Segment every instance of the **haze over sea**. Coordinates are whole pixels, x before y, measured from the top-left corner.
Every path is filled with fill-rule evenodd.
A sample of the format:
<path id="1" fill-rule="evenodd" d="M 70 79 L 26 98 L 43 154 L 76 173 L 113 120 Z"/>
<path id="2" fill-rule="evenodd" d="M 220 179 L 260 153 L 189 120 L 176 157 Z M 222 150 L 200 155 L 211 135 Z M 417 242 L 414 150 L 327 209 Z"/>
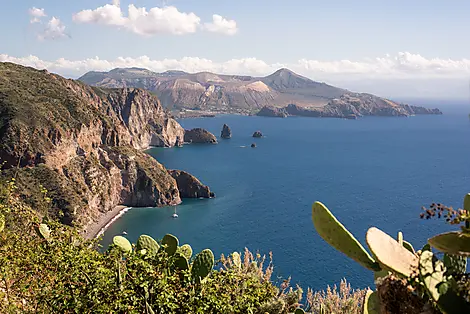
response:
<path id="1" fill-rule="evenodd" d="M 187 145 L 182 148 L 153 148 L 148 152 L 169 169 L 181 169 L 191 172 L 216 193 L 217 198 L 209 200 L 185 200 L 177 209 L 179 219 L 172 219 L 173 207 L 161 208 L 133 209 L 112 225 L 105 234 L 102 244 L 107 245 L 114 235 L 126 231 L 129 239 L 135 242 L 140 234 L 147 234 L 160 239 L 167 233 L 175 234 L 182 243 L 189 243 L 196 252 L 209 247 L 218 256 L 247 248 L 262 253 L 273 252 L 276 276 L 291 277 L 294 282 L 317 289 L 337 283 L 344 277 L 355 287 L 373 286 L 372 274 L 327 245 L 315 232 L 311 219 L 311 204 L 317 200 L 322 201 L 365 246 L 365 233 L 369 227 L 376 226 L 394 237 L 399 230 L 418 250 L 424 245 L 427 238 L 436 233 L 452 229 L 441 220 L 420 220 L 421 206 L 437 202 L 461 208 L 464 195 L 470 191 L 470 133 L 469 106 L 441 105 L 443 116 L 417 116 L 406 118 L 370 117 L 353 120 L 291 117 L 287 119 L 237 116 L 189 119 L 179 121 L 185 129 L 202 127 L 219 136 L 223 124 L 228 123 L 234 135 L 230 140 L 219 139 L 219 145 Z M 251 137 L 255 130 L 261 130 L 266 137 L 257 140 Z M 249 148 L 254 141 L 258 148 Z"/>

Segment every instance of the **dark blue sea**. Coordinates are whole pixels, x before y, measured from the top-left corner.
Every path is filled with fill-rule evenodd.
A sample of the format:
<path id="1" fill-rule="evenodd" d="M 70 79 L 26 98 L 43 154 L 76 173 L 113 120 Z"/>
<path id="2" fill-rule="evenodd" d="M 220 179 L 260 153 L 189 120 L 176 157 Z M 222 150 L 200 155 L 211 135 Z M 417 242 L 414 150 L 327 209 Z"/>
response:
<path id="1" fill-rule="evenodd" d="M 248 249 L 262 253 L 273 252 L 276 276 L 285 278 L 291 275 L 294 282 L 317 289 L 323 289 L 345 278 L 355 287 L 373 286 L 372 274 L 330 247 L 316 234 L 311 221 L 311 204 L 317 200 L 322 201 L 365 246 L 365 232 L 369 227 L 376 226 L 395 237 L 398 231 L 419 250 L 434 233 L 453 229 L 442 220 L 420 220 L 419 215 L 423 205 L 439 202 L 461 208 L 464 195 L 470 191 L 470 124 L 468 107 L 441 107 L 445 114 L 441 116 L 417 116 L 406 118 L 372 117 L 355 120 L 304 118 L 276 118 L 232 116 L 180 120 L 184 128 L 203 127 L 219 136 L 223 124 L 228 123 L 234 135 L 229 141 L 220 139 L 218 145 L 187 145 L 182 148 L 154 148 L 148 152 L 168 168 L 187 170 L 213 189 L 218 197 L 208 200 L 185 200 L 177 209 L 180 219 L 172 219 L 173 208 L 132 209 L 112 226 L 105 234 L 103 244 L 108 244 L 114 235 L 127 231 L 129 240 L 136 241 L 140 234 L 148 234 L 161 239 L 167 232 L 176 235 L 182 243 L 189 243 L 197 251 L 210 247 L 216 255 Z M 255 140 L 252 135 L 255 130 L 261 130 L 266 137 Z M 256 143 L 258 148 L 250 148 L 251 143 Z"/>

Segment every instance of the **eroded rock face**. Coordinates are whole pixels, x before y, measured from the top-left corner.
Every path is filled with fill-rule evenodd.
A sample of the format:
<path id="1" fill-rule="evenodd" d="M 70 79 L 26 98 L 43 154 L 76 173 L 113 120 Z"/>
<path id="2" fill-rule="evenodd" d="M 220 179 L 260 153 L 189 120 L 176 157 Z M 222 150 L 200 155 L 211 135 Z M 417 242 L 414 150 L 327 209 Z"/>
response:
<path id="1" fill-rule="evenodd" d="M 253 137 L 255 138 L 259 138 L 263 137 L 263 135 L 261 131 L 256 131 L 253 133 Z"/>
<path id="2" fill-rule="evenodd" d="M 181 202 L 176 181 L 156 159 L 138 150 L 152 146 L 168 146 L 181 145 L 185 131 L 178 123 L 165 113 L 158 99 L 147 92 L 139 89 L 108 89 L 92 88 L 82 83 L 65 79 L 60 76 L 9 63 L 0 63 L 0 116 L 4 125 L 0 130 L 0 160 L 8 162 L 4 166 L 6 176 L 10 169 L 20 165 L 17 178 L 19 189 L 28 202 L 40 204 L 39 185 L 44 185 L 53 201 L 53 211 L 65 223 L 84 227 L 118 205 L 135 206 L 155 206 L 174 205 Z"/>
<path id="3" fill-rule="evenodd" d="M 230 139 L 232 137 L 232 133 L 230 127 L 226 124 L 224 124 L 221 132 L 221 138 L 226 139 Z"/>
<path id="4" fill-rule="evenodd" d="M 197 178 L 190 174 L 184 171 L 178 170 L 168 170 L 168 172 L 176 181 L 179 191 L 179 193 L 182 198 L 211 198 L 215 197 L 215 193 L 211 192 L 209 187 L 201 183 Z"/>
<path id="5" fill-rule="evenodd" d="M 184 142 L 189 143 L 206 143 L 217 144 L 217 139 L 213 134 L 206 130 L 202 128 L 196 128 L 189 130 L 185 130 L 184 138 Z"/>

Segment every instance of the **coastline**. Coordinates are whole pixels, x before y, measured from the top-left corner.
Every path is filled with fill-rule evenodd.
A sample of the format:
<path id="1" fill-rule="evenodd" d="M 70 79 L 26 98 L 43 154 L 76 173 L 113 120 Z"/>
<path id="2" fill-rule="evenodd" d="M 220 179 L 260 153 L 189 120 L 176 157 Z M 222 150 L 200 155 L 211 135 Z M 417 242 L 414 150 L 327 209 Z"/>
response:
<path id="1" fill-rule="evenodd" d="M 90 224 L 84 228 L 83 236 L 87 239 L 91 240 L 97 238 L 103 234 L 113 223 L 127 212 L 131 207 L 124 206 L 122 205 L 118 205 L 112 210 L 102 215 L 99 220 Z"/>

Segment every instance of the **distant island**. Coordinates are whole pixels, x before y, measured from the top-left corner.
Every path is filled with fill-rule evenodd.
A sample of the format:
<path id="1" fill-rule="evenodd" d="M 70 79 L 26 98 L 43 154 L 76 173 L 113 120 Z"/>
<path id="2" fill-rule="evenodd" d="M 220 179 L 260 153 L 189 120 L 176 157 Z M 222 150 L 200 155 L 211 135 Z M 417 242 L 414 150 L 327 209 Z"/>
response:
<path id="1" fill-rule="evenodd" d="M 346 118 L 353 119 L 363 116 L 408 116 L 418 114 L 443 114 L 439 109 L 431 109 L 399 103 L 370 94 L 353 92 L 309 79 L 284 68 L 277 71 L 265 77 L 258 77 L 234 75 L 221 75 L 209 72 L 191 73 L 180 71 L 167 71 L 159 74 L 143 68 L 119 68 L 106 72 L 89 72 L 79 78 L 80 81 L 93 86 L 108 88 L 115 88 L 132 87 L 145 89 L 158 96 L 163 106 L 171 110 L 176 118 L 195 117 L 210 117 L 219 113 L 271 116 L 297 116 Z"/>

